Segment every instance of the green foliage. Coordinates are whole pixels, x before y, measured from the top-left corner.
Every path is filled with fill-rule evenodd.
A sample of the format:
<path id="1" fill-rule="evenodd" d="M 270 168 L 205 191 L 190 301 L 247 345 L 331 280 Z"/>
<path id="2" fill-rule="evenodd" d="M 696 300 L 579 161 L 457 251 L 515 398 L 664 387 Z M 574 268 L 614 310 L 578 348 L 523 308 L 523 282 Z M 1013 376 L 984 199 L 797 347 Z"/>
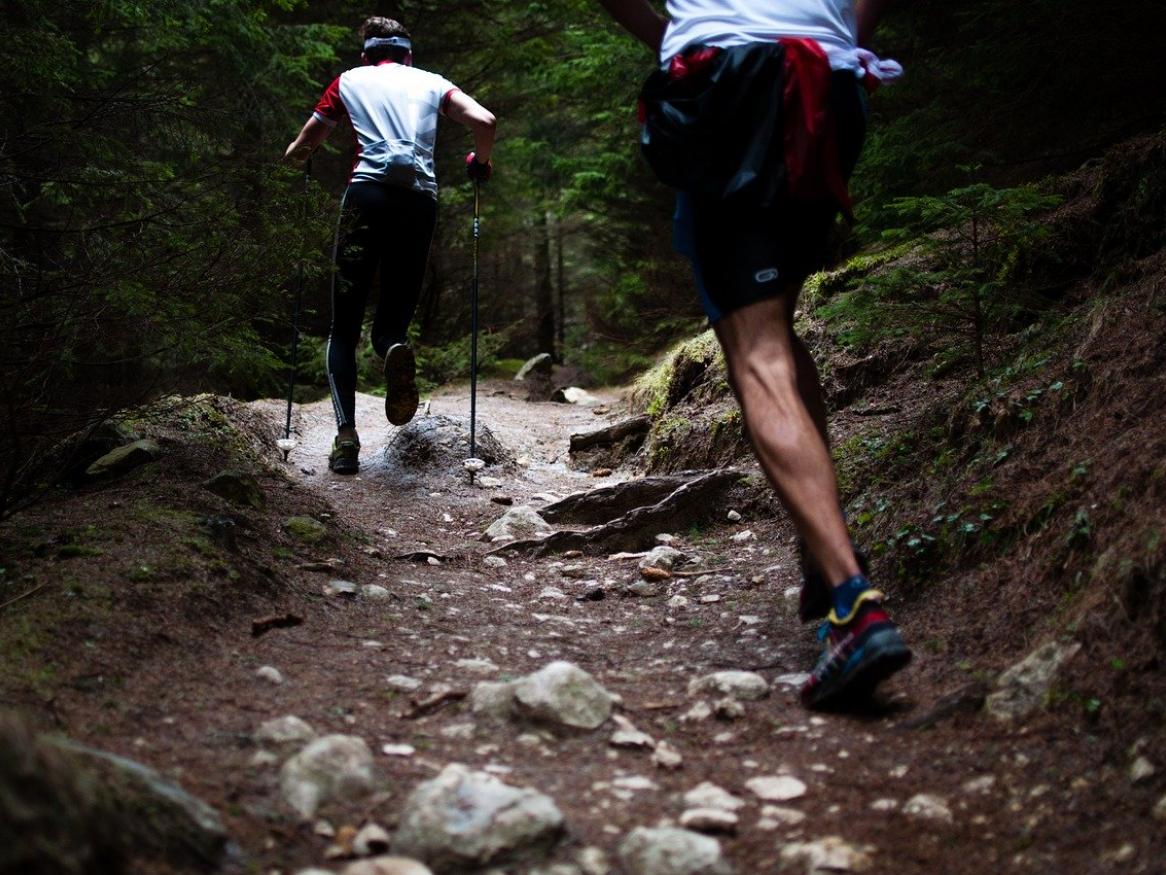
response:
<path id="1" fill-rule="evenodd" d="M 471 370 L 471 335 L 467 334 L 441 346 L 418 347 L 418 370 L 419 384 L 425 392 L 453 381 L 468 381 Z M 504 333 L 480 333 L 478 340 L 478 365 L 480 374 L 492 364 L 497 354 L 507 341 Z"/>
<path id="2" fill-rule="evenodd" d="M 7 83 L 0 97 L 0 172 L 8 184 L 0 209 L 0 341 L 11 363 L 0 374 L 0 504 L 33 478 L 45 443 L 165 391 L 206 388 L 247 393 L 275 390 L 282 376 L 280 357 L 288 339 L 289 285 L 302 262 L 309 276 L 319 273 L 328 225 L 304 221 L 319 196 L 306 193 L 299 174 L 277 168 L 269 133 L 288 124 L 288 98 L 306 85 L 315 66 L 335 56 L 329 43 L 336 29 L 318 26 L 278 27 L 271 14 L 296 6 L 288 1 L 246 4 L 243 0 L 85 3 L 32 1 L 0 12 L 7 39 L 0 71 Z"/>
<path id="3" fill-rule="evenodd" d="M 850 281 L 848 290 L 822 307 L 821 314 L 841 327 L 843 342 L 864 347 L 885 336 L 911 337 L 943 348 L 940 366 L 970 358 L 978 377 L 985 376 L 992 339 L 1040 306 L 1039 296 L 1026 291 L 1015 267 L 1021 255 L 1036 246 L 1047 232 L 1033 215 L 1053 207 L 1059 199 L 1030 187 L 998 189 L 984 183 L 974 183 L 937 196 L 904 197 L 893 202 L 892 208 L 904 226 L 884 233 L 888 240 L 913 242 L 912 252 L 886 268 Z"/>

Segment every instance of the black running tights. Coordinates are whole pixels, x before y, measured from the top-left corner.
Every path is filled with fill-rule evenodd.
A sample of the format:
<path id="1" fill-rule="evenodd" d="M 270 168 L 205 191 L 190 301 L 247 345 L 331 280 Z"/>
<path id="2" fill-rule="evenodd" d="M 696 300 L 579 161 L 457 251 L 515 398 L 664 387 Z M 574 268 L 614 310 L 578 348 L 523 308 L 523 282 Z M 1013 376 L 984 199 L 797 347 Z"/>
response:
<path id="1" fill-rule="evenodd" d="M 326 366 L 338 427 L 354 425 L 357 375 L 356 355 L 369 292 L 379 268 L 379 290 L 369 339 L 377 355 L 383 357 L 391 345 L 404 342 L 421 293 L 436 216 L 436 201 L 430 195 L 397 186 L 366 182 L 349 185 L 343 199 L 337 236 L 332 291 L 332 320 L 326 352 Z"/>

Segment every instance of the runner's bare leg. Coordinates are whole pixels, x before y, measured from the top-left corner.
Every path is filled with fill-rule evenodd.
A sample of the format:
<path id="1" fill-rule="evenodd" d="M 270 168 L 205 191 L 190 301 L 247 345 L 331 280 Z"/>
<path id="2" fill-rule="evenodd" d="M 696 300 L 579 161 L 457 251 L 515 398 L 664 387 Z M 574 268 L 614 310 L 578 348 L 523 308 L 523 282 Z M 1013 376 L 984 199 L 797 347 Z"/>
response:
<path id="1" fill-rule="evenodd" d="M 716 323 L 715 330 L 726 356 L 731 384 L 742 409 L 745 425 L 763 470 L 778 493 L 827 580 L 834 586 L 860 572 L 840 508 L 834 468 L 825 439 L 825 410 L 813 361 L 793 332 L 790 299 L 797 291 L 792 288 L 785 297 L 763 300 L 731 312 Z"/>

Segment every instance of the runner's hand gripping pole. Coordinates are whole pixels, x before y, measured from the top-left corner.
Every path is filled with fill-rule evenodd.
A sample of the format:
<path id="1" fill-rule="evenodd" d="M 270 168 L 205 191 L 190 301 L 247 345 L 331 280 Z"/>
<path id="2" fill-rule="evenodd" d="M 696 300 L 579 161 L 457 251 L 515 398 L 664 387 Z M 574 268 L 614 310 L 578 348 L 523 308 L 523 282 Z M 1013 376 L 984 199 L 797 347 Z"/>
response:
<path id="1" fill-rule="evenodd" d="M 296 292 L 293 314 L 293 332 L 292 336 L 284 437 L 277 440 L 277 446 L 283 453 L 285 463 L 290 453 L 297 445 L 297 440 L 291 436 L 291 427 L 293 396 L 298 363 L 298 354 L 299 328 L 305 279 L 305 261 L 301 258 L 299 262 Z M 302 217 L 301 228 L 307 217 L 307 205 L 312 168 L 312 158 L 310 154 L 305 163 L 303 181 Z"/>
<path id="2" fill-rule="evenodd" d="M 476 457 L 476 400 L 478 321 L 479 277 L 480 196 L 480 180 L 475 177 L 473 181 L 474 187 L 472 237 L 471 329 L 471 384 L 470 407 L 470 458 L 466 459 L 463 464 L 468 473 L 472 485 L 476 471 L 480 471 L 485 465 L 484 461 Z"/>

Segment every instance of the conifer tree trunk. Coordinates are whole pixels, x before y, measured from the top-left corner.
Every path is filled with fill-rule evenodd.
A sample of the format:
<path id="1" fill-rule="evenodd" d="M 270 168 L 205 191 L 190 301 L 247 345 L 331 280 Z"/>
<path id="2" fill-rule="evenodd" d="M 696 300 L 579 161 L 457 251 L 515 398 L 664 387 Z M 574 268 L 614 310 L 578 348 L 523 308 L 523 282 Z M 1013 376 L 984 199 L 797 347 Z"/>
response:
<path id="1" fill-rule="evenodd" d="M 557 344 L 556 359 L 561 362 L 565 356 L 565 279 L 563 246 L 564 240 L 563 224 L 560 217 L 556 222 L 557 294 Z"/>
<path id="2" fill-rule="evenodd" d="M 550 232 L 547 213 L 541 210 L 537 222 L 537 233 L 535 255 L 535 271 L 536 339 L 539 353 L 548 352 L 558 361 L 555 340 L 555 316 L 550 253 Z"/>

